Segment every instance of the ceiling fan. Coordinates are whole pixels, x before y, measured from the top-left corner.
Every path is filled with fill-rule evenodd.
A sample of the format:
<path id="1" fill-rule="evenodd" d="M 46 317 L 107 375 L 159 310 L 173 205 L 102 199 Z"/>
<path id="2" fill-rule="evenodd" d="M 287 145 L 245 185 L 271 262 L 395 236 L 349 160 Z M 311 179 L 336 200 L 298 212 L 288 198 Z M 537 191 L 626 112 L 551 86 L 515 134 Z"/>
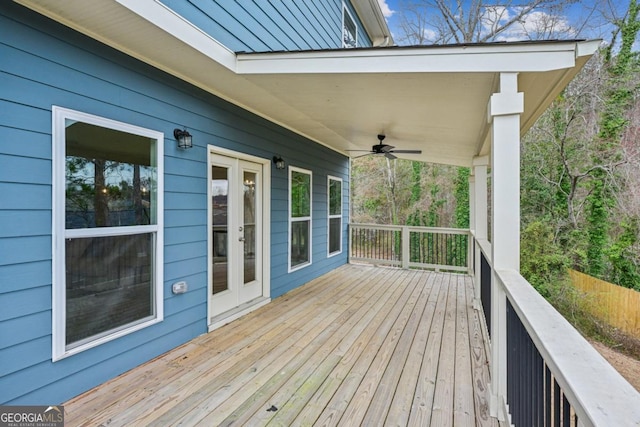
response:
<path id="1" fill-rule="evenodd" d="M 389 159 L 394 159 L 398 158 L 393 153 L 404 154 L 421 154 L 423 150 L 401 150 L 403 149 L 396 150 L 394 146 L 383 144 L 383 140 L 387 137 L 383 134 L 378 134 L 377 137 L 380 143 L 373 145 L 371 151 L 363 150 L 346 150 L 349 151 L 367 151 L 367 153 L 360 156 L 354 157 L 356 158 L 372 154 L 382 154 Z"/>

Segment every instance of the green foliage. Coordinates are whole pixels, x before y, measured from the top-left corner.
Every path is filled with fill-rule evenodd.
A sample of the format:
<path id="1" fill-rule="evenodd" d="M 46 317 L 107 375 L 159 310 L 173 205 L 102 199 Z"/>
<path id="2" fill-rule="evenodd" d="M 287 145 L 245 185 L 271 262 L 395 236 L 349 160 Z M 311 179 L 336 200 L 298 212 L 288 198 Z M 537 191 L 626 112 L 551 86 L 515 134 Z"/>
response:
<path id="1" fill-rule="evenodd" d="M 604 105 L 604 110 L 601 117 L 598 146 L 593 155 L 593 164 L 609 164 L 618 160 L 621 156 L 619 147 L 621 138 L 628 125 L 627 112 L 631 108 L 635 90 L 629 87 L 628 81 L 637 67 L 636 55 L 632 51 L 640 26 L 637 18 L 640 8 L 637 0 L 631 0 L 626 19 L 615 23 L 621 34 L 621 46 L 618 55 L 614 58 L 607 56 L 611 62 L 608 69 L 609 78 Z M 605 253 L 607 249 L 609 237 L 609 210 L 615 203 L 613 192 L 607 187 L 607 173 L 601 168 L 596 168 L 592 174 L 591 193 L 587 199 L 588 247 L 587 251 L 588 273 L 595 277 L 612 280 L 614 278 L 606 276 Z M 633 275 L 622 254 L 626 248 L 620 241 L 608 250 L 614 273 L 627 281 L 631 279 Z"/>
<path id="2" fill-rule="evenodd" d="M 612 203 L 605 194 L 603 178 L 597 175 L 592 182 L 593 187 L 591 193 L 587 199 L 587 221 L 588 225 L 587 230 L 588 241 L 587 254 L 587 264 L 588 268 L 587 273 L 596 277 L 602 278 L 605 271 L 605 266 L 604 251 L 608 243 L 608 232 L 609 230 L 607 205 Z"/>
<path id="3" fill-rule="evenodd" d="M 524 229 L 521 235 L 521 273 L 543 296 L 548 297 L 552 294 L 554 286 L 561 282 L 566 274 L 566 270 L 569 265 L 569 260 L 560 247 L 554 242 L 553 235 L 553 231 L 547 222 L 538 221 L 530 224 Z"/>
<path id="4" fill-rule="evenodd" d="M 412 181 L 410 203 L 412 205 L 416 204 L 420 200 L 421 196 L 421 176 L 423 163 L 416 161 L 412 161 Z"/>
<path id="5" fill-rule="evenodd" d="M 462 167 L 458 169 L 455 184 L 455 191 L 454 195 L 455 199 L 455 225 L 459 228 L 469 228 L 469 219 L 470 215 L 469 208 L 469 183 L 470 169 Z"/>
<path id="6" fill-rule="evenodd" d="M 437 184 L 433 184 L 430 190 L 431 198 L 431 203 L 427 212 L 427 223 L 424 225 L 431 227 L 436 227 L 440 226 L 440 220 L 439 209 L 446 201 L 445 199 L 439 198 L 440 188 Z"/>
<path id="7" fill-rule="evenodd" d="M 629 222 L 624 222 L 621 224 L 622 232 L 615 243 L 610 246 L 606 252 L 607 256 L 612 268 L 612 272 L 609 276 L 611 281 L 615 284 L 640 291 L 640 273 L 637 265 L 633 262 L 634 256 L 634 246 L 638 239 L 639 228 L 637 219 L 634 219 Z"/>

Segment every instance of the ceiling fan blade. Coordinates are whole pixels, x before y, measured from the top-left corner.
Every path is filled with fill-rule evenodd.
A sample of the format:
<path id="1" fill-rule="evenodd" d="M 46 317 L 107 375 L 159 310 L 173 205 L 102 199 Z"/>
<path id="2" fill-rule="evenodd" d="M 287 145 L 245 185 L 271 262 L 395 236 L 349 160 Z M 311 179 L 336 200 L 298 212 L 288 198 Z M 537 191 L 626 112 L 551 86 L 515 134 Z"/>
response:
<path id="1" fill-rule="evenodd" d="M 373 154 L 374 154 L 376 153 L 368 152 L 364 154 L 363 154 L 353 157 L 350 158 L 355 159 L 359 158 Z M 365 151 L 363 150 L 357 150 L 360 151 Z"/>
<path id="2" fill-rule="evenodd" d="M 389 152 L 395 148 L 396 147 L 388 145 L 382 144 L 381 144 L 378 149 L 380 153 L 385 153 Z"/>
<path id="3" fill-rule="evenodd" d="M 391 151 L 392 153 L 411 154 L 422 154 L 422 150 L 405 150 L 399 149 L 401 150 L 395 150 Z"/>
<path id="4" fill-rule="evenodd" d="M 384 152 L 386 153 L 383 153 L 385 157 L 391 160 L 397 159 L 398 158 L 389 152 Z"/>

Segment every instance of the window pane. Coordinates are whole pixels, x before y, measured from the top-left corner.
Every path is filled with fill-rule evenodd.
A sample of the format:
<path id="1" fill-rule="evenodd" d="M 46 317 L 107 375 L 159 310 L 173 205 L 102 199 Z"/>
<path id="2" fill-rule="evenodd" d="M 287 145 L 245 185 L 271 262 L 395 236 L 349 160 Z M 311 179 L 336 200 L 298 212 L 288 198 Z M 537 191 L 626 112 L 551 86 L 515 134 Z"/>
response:
<path id="1" fill-rule="evenodd" d="M 256 252 L 256 215 L 257 217 L 256 206 L 257 202 L 256 197 L 256 190 L 257 174 L 253 172 L 244 171 L 243 190 L 243 198 L 244 222 L 243 226 L 244 248 L 244 279 L 243 284 L 250 283 L 256 279 L 256 260 L 255 256 Z"/>
<path id="2" fill-rule="evenodd" d="M 329 221 L 330 228 L 329 229 L 329 253 L 333 253 L 341 251 L 340 245 L 341 229 L 341 218 L 331 218 Z"/>
<path id="3" fill-rule="evenodd" d="M 134 235 L 66 239 L 66 344 L 80 343 L 88 338 L 106 334 L 154 316 L 153 259 L 154 235 L 150 233 Z"/>
<path id="4" fill-rule="evenodd" d="M 213 228 L 213 254 L 212 267 L 213 279 L 212 293 L 215 294 L 224 291 L 228 289 L 228 207 L 229 189 L 228 168 L 219 166 L 212 166 L 212 210 L 213 216 L 212 220 Z"/>
<path id="5" fill-rule="evenodd" d="M 341 186 L 342 182 L 338 180 L 330 180 L 329 197 L 329 215 L 341 215 Z"/>
<path id="6" fill-rule="evenodd" d="M 309 231 L 310 233 L 309 221 L 296 221 L 291 224 L 292 231 L 291 242 L 291 265 L 292 267 L 309 262 Z"/>
<path id="7" fill-rule="evenodd" d="M 293 218 L 302 217 L 307 217 L 311 215 L 311 206 L 310 202 L 311 192 L 311 178 L 310 174 L 295 171 L 291 171 L 291 214 Z"/>
<path id="8" fill-rule="evenodd" d="M 154 153 L 156 140 L 142 136 L 67 119 L 65 125 L 66 216 L 65 221 L 67 229 L 156 224 L 157 170 Z"/>
<path id="9" fill-rule="evenodd" d="M 343 47 L 353 48 L 357 46 L 357 31 L 355 23 L 345 8 L 343 11 Z"/>

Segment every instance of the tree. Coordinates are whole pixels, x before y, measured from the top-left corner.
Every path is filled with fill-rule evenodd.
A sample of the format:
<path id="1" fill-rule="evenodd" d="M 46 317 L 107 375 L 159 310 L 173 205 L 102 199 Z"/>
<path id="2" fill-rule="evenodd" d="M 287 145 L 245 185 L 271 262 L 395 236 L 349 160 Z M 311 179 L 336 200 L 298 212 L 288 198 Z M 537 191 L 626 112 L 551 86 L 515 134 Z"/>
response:
<path id="1" fill-rule="evenodd" d="M 621 150 L 621 139 L 628 124 L 628 112 L 633 104 L 633 99 L 637 89 L 629 84 L 631 76 L 638 70 L 637 55 L 632 51 L 640 26 L 638 18 L 640 7 L 637 0 L 631 0 L 626 16 L 622 19 L 615 22 L 614 42 L 618 33 L 621 38 L 620 52 L 614 56 L 612 52 L 615 45 L 613 41 L 605 51 L 609 77 L 603 113 L 600 122 L 600 131 L 598 136 L 597 147 L 593 155 L 595 163 L 609 166 L 593 169 L 591 192 L 587 200 L 588 208 L 588 240 L 587 255 L 589 269 L 588 273 L 597 277 L 605 278 L 606 267 L 605 262 L 609 244 L 609 211 L 615 203 L 611 182 L 615 172 L 615 167 L 624 163 Z M 614 271 L 621 265 L 619 258 L 622 252 L 615 251 L 617 262 L 611 263 Z M 635 273 L 620 271 L 614 273 L 614 275 Z M 627 270 L 627 264 L 623 262 L 625 266 L 623 270 Z M 625 245 L 634 243 L 626 241 Z"/>
<path id="2" fill-rule="evenodd" d="M 508 0 L 499 4 L 482 0 L 410 0 L 403 3 L 399 25 L 401 33 L 397 40 L 404 44 L 439 44 L 485 42 L 512 40 L 536 40 L 574 37 L 578 35 L 579 29 L 570 26 L 562 12 L 565 7 L 576 0 L 534 0 L 528 1 Z"/>

